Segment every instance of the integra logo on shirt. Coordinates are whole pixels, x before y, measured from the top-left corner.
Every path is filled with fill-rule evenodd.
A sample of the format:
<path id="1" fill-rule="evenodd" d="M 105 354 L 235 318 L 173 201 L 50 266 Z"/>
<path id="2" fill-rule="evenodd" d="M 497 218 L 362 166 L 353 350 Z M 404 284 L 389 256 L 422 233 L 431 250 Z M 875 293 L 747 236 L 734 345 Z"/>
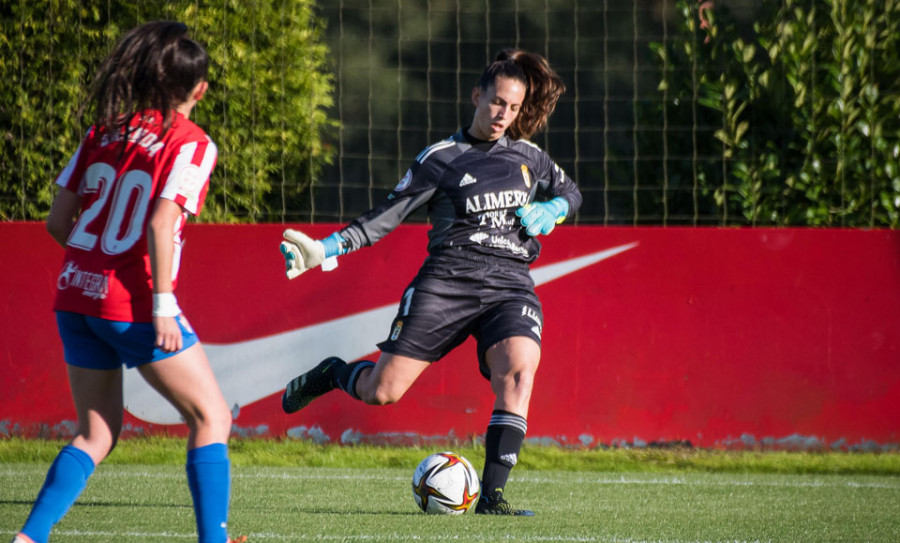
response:
<path id="1" fill-rule="evenodd" d="M 64 290 L 70 287 L 82 289 L 82 294 L 93 299 L 105 299 L 108 294 L 108 279 L 107 275 L 92 272 L 82 271 L 73 262 L 69 261 L 65 265 L 57 280 L 57 286 L 58 290 Z"/>
<path id="2" fill-rule="evenodd" d="M 476 213 L 493 210 L 508 208 L 517 208 L 528 204 L 528 192 L 519 190 L 508 190 L 498 192 L 481 194 L 470 197 L 466 199 L 466 213 Z"/>

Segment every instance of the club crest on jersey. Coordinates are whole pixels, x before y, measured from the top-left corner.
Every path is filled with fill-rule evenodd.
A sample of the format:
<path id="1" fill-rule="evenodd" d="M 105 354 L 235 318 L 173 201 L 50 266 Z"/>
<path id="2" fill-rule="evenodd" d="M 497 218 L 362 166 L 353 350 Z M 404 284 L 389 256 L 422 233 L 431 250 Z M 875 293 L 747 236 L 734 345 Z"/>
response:
<path id="1" fill-rule="evenodd" d="M 528 168 L 525 164 L 521 164 L 521 170 L 522 174 L 526 187 L 530 189 L 532 185 L 530 174 Z"/>
<path id="2" fill-rule="evenodd" d="M 403 324 L 403 320 L 398 320 L 390 335 L 390 340 L 393 341 L 397 340 L 402 330 Z"/>
<path id="3" fill-rule="evenodd" d="M 405 190 L 410 184 L 412 176 L 411 170 L 408 169 L 402 179 L 398 183 L 394 189 L 394 192 L 399 192 Z"/>

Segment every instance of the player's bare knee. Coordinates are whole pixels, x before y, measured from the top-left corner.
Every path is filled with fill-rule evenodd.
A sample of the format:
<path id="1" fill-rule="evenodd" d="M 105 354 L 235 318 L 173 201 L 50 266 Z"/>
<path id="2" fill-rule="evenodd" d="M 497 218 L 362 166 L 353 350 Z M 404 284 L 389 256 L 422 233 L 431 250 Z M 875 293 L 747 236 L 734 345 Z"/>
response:
<path id="1" fill-rule="evenodd" d="M 226 409 L 218 418 L 216 424 L 219 430 L 227 436 L 230 432 L 233 424 L 233 417 L 231 412 Z"/>
<path id="2" fill-rule="evenodd" d="M 221 406 L 209 407 L 183 413 L 183 417 L 188 428 L 194 432 L 211 432 L 217 435 L 222 435 L 227 436 L 230 432 L 233 420 L 232 413 L 228 410 L 226 405 L 222 404 Z"/>
<path id="3" fill-rule="evenodd" d="M 95 464 L 106 458 L 113 450 L 117 444 L 118 440 L 118 433 L 111 433 L 108 431 L 91 431 L 80 431 L 73 440 L 72 444 L 88 454 L 94 460 Z"/>
<path id="4" fill-rule="evenodd" d="M 517 388 L 523 391 L 529 392 L 533 389 L 534 381 L 534 372 L 521 372 L 516 376 L 515 383 Z"/>
<path id="5" fill-rule="evenodd" d="M 361 395 L 361 397 L 366 404 L 373 405 L 386 405 L 396 403 L 403 394 L 398 394 L 389 387 L 383 386 L 379 386 L 365 395 Z"/>
<path id="6" fill-rule="evenodd" d="M 226 406 L 216 409 L 210 421 L 210 425 L 214 427 L 219 433 L 225 436 L 229 435 L 230 433 L 233 422 L 233 417 L 231 412 Z"/>
<path id="7" fill-rule="evenodd" d="M 494 375 L 494 382 L 495 386 L 505 390 L 516 390 L 530 393 L 533 387 L 535 374 L 531 371 L 515 371 L 507 373 Z"/>

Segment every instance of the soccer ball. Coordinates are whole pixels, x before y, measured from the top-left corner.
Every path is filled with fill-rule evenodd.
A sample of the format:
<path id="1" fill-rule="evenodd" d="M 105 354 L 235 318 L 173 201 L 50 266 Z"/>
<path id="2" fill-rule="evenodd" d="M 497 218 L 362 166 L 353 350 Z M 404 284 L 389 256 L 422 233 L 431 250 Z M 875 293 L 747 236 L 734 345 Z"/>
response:
<path id="1" fill-rule="evenodd" d="M 452 452 L 443 452 L 429 455 L 417 466 L 412 479 L 412 491 L 417 505 L 425 512 L 431 514 L 447 514 L 454 515 L 464 513 L 475 504 L 479 496 L 480 484 L 478 476 L 470 462 L 460 455 Z"/>

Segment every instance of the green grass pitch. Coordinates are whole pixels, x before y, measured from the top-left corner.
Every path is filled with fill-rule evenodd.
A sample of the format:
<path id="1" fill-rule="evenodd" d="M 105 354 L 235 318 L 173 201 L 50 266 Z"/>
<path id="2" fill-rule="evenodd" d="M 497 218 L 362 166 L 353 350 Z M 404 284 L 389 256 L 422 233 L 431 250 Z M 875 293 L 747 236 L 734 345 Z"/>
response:
<path id="1" fill-rule="evenodd" d="M 734 454 L 693 451 L 599 451 L 590 453 L 526 448 L 522 456 L 545 457 L 541 466 L 521 466 L 514 471 L 506 492 L 512 504 L 535 509 L 535 518 L 496 518 L 468 514 L 454 518 L 421 514 L 413 501 L 410 482 L 415 464 L 432 450 L 310 446 L 273 443 L 254 445 L 233 442 L 232 535 L 247 534 L 252 542 L 329 541 L 389 542 L 398 541 L 697 543 L 716 542 L 900 542 L 900 476 L 896 469 L 897 455 L 797 454 Z M 183 441 L 166 440 L 146 445 L 125 445 L 98 469 L 80 499 L 50 537 L 53 543 L 191 542 L 196 540 L 192 508 L 183 470 Z M 35 443 L 0 440 L 0 539 L 10 538 L 25 518 L 58 443 Z M 477 448 L 456 447 L 480 469 L 481 456 Z M 582 469 L 594 462 L 602 469 Z M 139 464 L 139 457 L 152 459 Z"/>

